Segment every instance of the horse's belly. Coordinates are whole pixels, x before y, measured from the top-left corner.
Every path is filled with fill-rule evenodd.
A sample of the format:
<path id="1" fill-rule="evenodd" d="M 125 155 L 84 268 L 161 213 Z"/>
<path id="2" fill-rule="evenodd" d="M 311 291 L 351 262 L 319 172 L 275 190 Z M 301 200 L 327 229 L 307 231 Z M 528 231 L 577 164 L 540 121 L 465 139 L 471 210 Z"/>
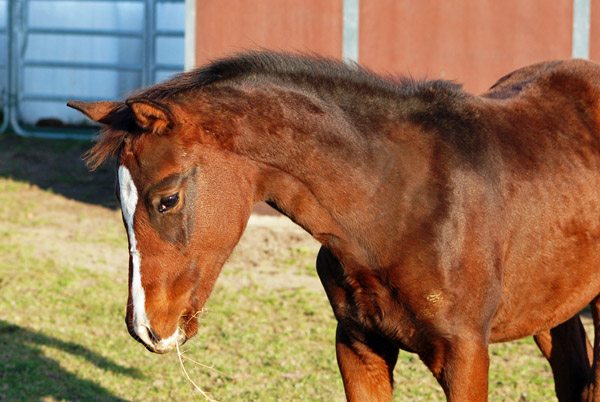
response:
<path id="1" fill-rule="evenodd" d="M 600 294 L 600 247 L 587 247 L 586 256 L 581 255 L 577 261 L 567 255 L 555 259 L 553 264 L 541 262 L 535 266 L 522 265 L 505 271 L 502 301 L 492 320 L 491 342 L 502 342 L 529 336 L 554 327 L 566 321 L 577 313 Z"/>
<path id="2" fill-rule="evenodd" d="M 501 238 L 502 250 L 502 290 L 501 301 L 492 319 L 491 342 L 498 342 L 524 337 L 552 328 L 568 320 L 600 294 L 600 168 L 583 168 L 584 164 L 574 162 L 573 164 L 551 165 L 547 174 L 537 176 L 532 180 L 514 180 L 504 189 L 505 205 L 503 216 L 504 231 Z M 594 166 L 600 163 L 594 160 Z"/>

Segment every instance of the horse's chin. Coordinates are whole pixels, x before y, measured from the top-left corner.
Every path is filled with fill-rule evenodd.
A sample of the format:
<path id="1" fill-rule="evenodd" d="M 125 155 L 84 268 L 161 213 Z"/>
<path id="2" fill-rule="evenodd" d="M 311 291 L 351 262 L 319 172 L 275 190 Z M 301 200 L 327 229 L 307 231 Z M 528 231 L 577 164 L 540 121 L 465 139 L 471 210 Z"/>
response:
<path id="1" fill-rule="evenodd" d="M 143 346 L 150 352 L 157 354 L 166 354 L 172 351 L 173 349 L 174 348 L 166 349 L 160 349 L 162 350 L 152 348 L 151 346 L 147 345 L 144 344 Z"/>

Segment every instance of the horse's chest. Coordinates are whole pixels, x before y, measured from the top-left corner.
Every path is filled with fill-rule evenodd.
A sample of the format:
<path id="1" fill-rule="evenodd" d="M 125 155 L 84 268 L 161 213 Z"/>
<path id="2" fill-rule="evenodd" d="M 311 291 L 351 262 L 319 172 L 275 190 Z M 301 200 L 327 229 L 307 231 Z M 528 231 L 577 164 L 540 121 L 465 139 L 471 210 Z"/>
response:
<path id="1" fill-rule="evenodd" d="M 334 308 L 339 321 L 351 331 L 363 333 L 375 333 L 383 336 L 404 350 L 415 351 L 419 350 L 422 343 L 425 327 L 422 323 L 434 319 L 438 312 L 440 304 L 443 298 L 440 293 L 433 293 L 422 296 L 423 302 L 416 306 L 407 297 L 391 287 L 381 285 L 375 287 L 347 288 L 343 296 L 334 303 Z"/>
<path id="2" fill-rule="evenodd" d="M 423 345 L 428 329 L 446 309 L 449 298 L 440 286 L 439 275 L 435 275 L 433 270 L 406 270 L 402 272 L 371 269 L 354 269 L 343 268 L 340 262 L 326 249 L 322 249 L 317 262 L 318 272 L 339 323 L 348 331 L 357 335 L 373 333 L 382 336 L 403 349 L 416 352 Z"/>

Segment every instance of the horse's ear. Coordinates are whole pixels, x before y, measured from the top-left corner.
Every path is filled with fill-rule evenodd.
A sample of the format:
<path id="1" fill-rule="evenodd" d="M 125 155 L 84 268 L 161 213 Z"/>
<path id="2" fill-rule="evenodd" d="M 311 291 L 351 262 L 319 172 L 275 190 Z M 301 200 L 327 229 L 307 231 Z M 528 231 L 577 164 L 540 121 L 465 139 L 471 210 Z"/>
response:
<path id="1" fill-rule="evenodd" d="M 172 127 L 174 120 L 172 114 L 168 105 L 152 100 L 145 98 L 134 98 L 132 99 L 128 99 L 125 103 L 129 106 L 133 113 L 136 123 L 145 130 L 153 132 L 157 134 L 161 134 L 168 128 Z"/>
<path id="2" fill-rule="evenodd" d="M 97 122 L 108 125 L 111 124 L 112 118 L 112 112 L 122 103 L 110 101 L 92 102 L 70 101 L 66 105 L 81 112 L 90 119 Z"/>

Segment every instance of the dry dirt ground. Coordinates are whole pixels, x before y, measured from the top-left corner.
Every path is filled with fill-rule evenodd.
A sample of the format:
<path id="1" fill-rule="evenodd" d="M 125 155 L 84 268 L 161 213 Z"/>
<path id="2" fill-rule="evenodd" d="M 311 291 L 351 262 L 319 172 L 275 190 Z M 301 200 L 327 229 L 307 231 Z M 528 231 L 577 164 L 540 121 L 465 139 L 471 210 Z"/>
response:
<path id="1" fill-rule="evenodd" d="M 70 199 L 60 195 L 49 195 L 34 184 L 20 189 L 19 196 L 25 201 L 36 205 L 24 215 L 25 220 L 35 221 L 35 225 L 28 225 L 27 231 L 22 231 L 20 221 L 3 223 L 3 228 L 13 233 L 13 239 L 24 245 L 34 247 L 38 257 L 56 261 L 59 265 L 84 267 L 93 262 L 94 269 L 116 270 L 126 272 L 128 260 L 125 232 L 122 226 L 119 211 Z M 316 275 L 308 275 L 316 257 L 319 244 L 303 230 L 285 217 L 253 214 L 248 223 L 246 231 L 227 264 L 228 268 L 253 270 L 253 275 L 246 280 L 260 281 L 263 285 L 279 288 L 284 287 L 307 287 L 312 288 L 321 286 Z M 297 265 L 298 270 L 307 270 L 296 277 L 285 267 Z M 236 286 L 245 286 L 249 284 L 237 279 L 230 284 Z M 104 231 L 99 233 L 99 225 Z M 117 247 L 119 242 L 123 243 L 121 247 Z"/>

